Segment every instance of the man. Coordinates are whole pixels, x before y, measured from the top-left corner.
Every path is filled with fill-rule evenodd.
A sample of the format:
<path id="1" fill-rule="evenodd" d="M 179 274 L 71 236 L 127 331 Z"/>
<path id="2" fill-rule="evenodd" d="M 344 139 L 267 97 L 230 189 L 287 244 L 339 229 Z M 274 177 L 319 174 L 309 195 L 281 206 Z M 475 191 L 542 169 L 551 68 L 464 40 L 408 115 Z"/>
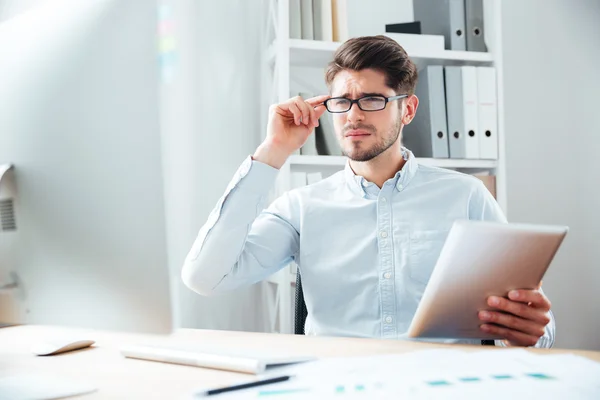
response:
<path id="1" fill-rule="evenodd" d="M 190 288 L 204 296 L 255 283 L 264 279 L 294 260 L 300 268 L 308 315 L 305 328 L 307 334 L 388 338 L 400 338 L 406 333 L 452 223 L 457 219 L 506 221 L 501 209 L 482 183 L 474 177 L 448 170 L 418 165 L 412 153 L 401 145 L 401 129 L 414 118 L 419 100 L 414 94 L 417 78 L 416 67 L 399 44 L 384 36 L 352 38 L 339 47 L 325 74 L 330 94 L 307 99 L 296 97 L 270 107 L 266 139 L 242 165 L 200 232 L 185 262 L 181 277 Z M 318 119 L 327 110 L 333 113 L 335 131 L 348 161 L 345 170 L 315 184 L 287 192 L 263 212 L 264 202 L 280 168 L 290 154 L 301 147 L 318 124 Z M 504 312 L 479 312 L 482 331 L 496 333 L 507 339 L 496 344 L 547 347 L 553 344 L 555 328 L 549 301 L 540 289 L 510 292 L 509 298 L 489 297 L 488 304 Z M 461 340 L 467 343 L 479 343 L 475 340 Z"/>

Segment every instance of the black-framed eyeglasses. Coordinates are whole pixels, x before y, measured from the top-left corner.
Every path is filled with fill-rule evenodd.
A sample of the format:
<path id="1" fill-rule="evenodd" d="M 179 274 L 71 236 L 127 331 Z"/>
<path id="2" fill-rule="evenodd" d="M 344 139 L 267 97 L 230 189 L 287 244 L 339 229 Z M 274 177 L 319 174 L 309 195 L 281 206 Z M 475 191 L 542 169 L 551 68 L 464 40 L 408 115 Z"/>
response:
<path id="1" fill-rule="evenodd" d="M 344 113 L 349 111 L 355 102 L 361 110 L 369 112 L 383 110 L 386 106 L 388 102 L 408 97 L 407 93 L 406 94 L 388 97 L 377 95 L 368 95 L 354 100 L 343 97 L 336 97 L 327 99 L 324 103 L 325 107 L 331 113 Z"/>

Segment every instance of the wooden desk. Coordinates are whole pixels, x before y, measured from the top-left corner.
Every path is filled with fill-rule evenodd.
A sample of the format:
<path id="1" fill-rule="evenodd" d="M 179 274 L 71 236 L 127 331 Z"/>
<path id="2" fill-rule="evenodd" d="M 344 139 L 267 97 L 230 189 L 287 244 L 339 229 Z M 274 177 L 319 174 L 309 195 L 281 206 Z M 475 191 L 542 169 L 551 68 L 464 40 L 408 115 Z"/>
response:
<path id="1" fill-rule="evenodd" d="M 238 347 L 245 346 L 252 349 L 280 350 L 283 354 L 298 355 L 312 355 L 320 357 L 335 356 L 349 356 L 399 353 L 430 348 L 446 348 L 451 345 L 430 344 L 400 341 L 322 337 L 223 331 L 193 330 L 180 330 L 169 336 L 144 335 L 103 331 L 96 331 L 40 326 L 20 326 L 0 329 L 0 376 L 19 373 L 48 373 L 68 379 L 84 379 L 99 388 L 97 392 L 78 398 L 85 399 L 178 399 L 201 386 L 216 386 L 227 385 L 248 378 L 248 375 L 186 366 L 124 358 L 119 351 L 122 345 L 155 342 L 209 344 L 219 347 L 230 345 Z M 79 333 L 96 341 L 94 347 L 51 357 L 38 357 L 29 352 L 32 344 L 61 333 Z M 600 361 L 600 352 L 570 351 L 594 360 Z M 532 349 L 531 351 L 563 353 L 568 350 L 554 350 Z M 483 350 L 482 346 L 456 346 L 464 349 Z M 485 347 L 491 351 L 503 351 L 500 349 Z"/>

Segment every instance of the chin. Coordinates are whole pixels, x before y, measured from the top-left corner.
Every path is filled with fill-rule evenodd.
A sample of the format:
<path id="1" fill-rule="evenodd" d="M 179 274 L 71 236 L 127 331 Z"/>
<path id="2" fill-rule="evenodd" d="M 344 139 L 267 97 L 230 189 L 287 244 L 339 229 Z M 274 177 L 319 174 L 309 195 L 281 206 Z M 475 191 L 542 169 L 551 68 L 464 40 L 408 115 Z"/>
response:
<path id="1" fill-rule="evenodd" d="M 343 149 L 343 155 L 349 158 L 350 160 L 360 162 L 370 161 L 378 155 L 378 153 L 373 151 L 373 149 L 360 149 L 354 148 L 349 150 L 347 149 Z"/>

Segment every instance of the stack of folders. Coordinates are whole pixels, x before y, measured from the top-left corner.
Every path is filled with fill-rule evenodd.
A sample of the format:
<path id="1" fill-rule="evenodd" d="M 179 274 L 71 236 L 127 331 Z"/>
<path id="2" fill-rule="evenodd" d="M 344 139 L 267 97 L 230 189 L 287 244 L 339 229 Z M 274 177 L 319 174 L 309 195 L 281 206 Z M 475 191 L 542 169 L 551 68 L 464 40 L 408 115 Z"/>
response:
<path id="1" fill-rule="evenodd" d="M 419 104 L 416 115 L 412 122 L 403 128 L 403 137 L 404 145 L 408 148 L 418 157 L 443 158 L 449 158 L 448 133 L 446 117 L 446 106 L 444 92 L 444 72 L 442 66 L 428 66 L 419 72 L 419 78 L 415 93 L 419 99 Z"/>
<path id="2" fill-rule="evenodd" d="M 289 0 L 289 34 L 291 39 L 299 39 L 344 42 L 348 37 L 347 10 L 347 0 Z"/>
<path id="3" fill-rule="evenodd" d="M 420 22 L 421 29 L 423 34 L 442 35 L 445 37 L 446 49 L 462 51 L 470 51 L 487 52 L 487 47 L 484 38 L 483 0 L 419 0 L 413 2 L 414 14 L 415 21 Z"/>
<path id="4" fill-rule="evenodd" d="M 419 72 L 420 77 L 416 89 L 416 94 L 419 99 L 419 106 L 412 122 L 404 127 L 403 138 L 405 146 L 413 151 L 416 157 L 468 159 L 498 159 L 496 84 L 495 67 L 455 66 L 428 66 Z"/>

